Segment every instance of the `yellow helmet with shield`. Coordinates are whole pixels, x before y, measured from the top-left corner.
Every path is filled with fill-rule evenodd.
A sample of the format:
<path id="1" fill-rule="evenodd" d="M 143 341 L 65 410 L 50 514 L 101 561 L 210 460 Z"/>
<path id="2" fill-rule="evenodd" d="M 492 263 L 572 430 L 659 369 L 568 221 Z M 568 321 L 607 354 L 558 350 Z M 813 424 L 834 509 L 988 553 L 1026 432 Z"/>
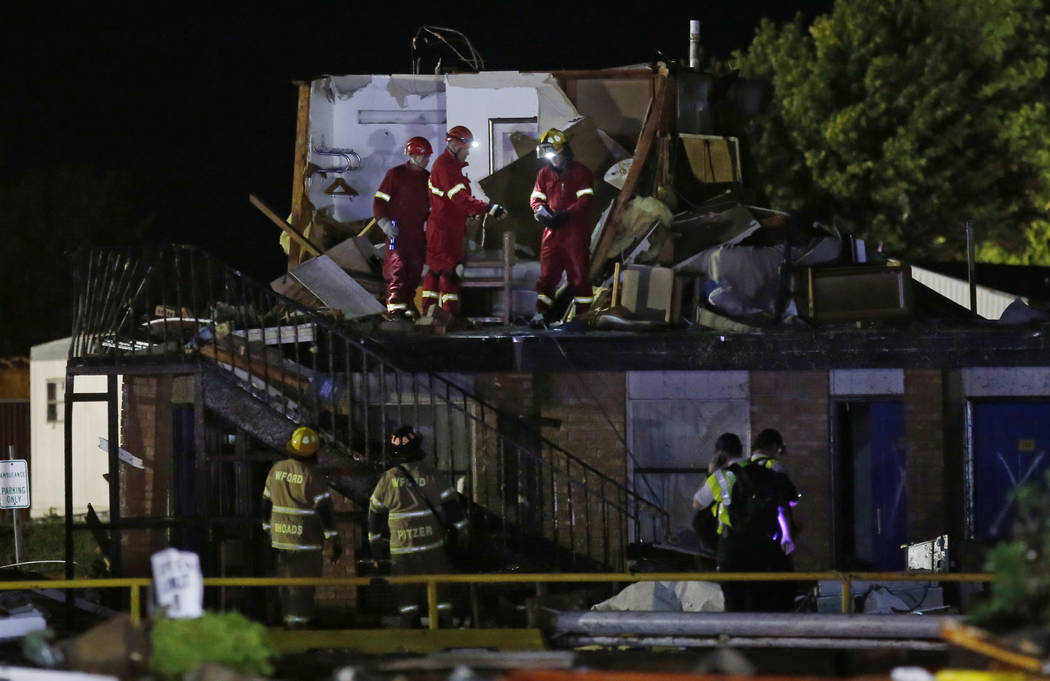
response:
<path id="1" fill-rule="evenodd" d="M 543 134 L 537 147 L 537 157 L 543 159 L 550 159 L 562 153 L 566 150 L 567 140 L 565 133 L 557 128 L 551 128 Z"/>

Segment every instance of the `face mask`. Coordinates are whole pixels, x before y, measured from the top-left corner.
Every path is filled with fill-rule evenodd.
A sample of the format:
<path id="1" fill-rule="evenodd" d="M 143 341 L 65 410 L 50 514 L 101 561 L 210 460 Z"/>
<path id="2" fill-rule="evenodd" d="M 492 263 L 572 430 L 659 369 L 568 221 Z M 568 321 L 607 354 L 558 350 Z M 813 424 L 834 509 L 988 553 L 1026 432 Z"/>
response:
<path id="1" fill-rule="evenodd" d="M 399 445 L 391 445 L 393 455 L 399 459 L 410 460 L 417 458 L 420 450 L 420 438 L 417 437 L 410 440 L 408 443 Z"/>

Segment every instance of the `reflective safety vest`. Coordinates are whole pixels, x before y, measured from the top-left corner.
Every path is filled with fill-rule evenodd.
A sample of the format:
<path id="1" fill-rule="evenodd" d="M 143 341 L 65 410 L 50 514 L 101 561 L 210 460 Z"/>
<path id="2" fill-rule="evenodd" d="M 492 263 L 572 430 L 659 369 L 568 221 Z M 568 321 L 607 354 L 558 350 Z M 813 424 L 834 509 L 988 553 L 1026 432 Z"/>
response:
<path id="1" fill-rule="evenodd" d="M 729 514 L 729 508 L 731 504 L 731 493 L 736 480 L 735 474 L 726 467 L 716 471 L 707 478 L 706 483 L 710 490 L 715 502 L 711 509 L 718 522 L 717 534 L 725 535 L 731 525 Z"/>
<path id="2" fill-rule="evenodd" d="M 440 510 L 443 503 L 456 498 L 456 492 L 435 469 L 420 461 L 407 463 L 402 466 L 414 477 L 414 485 L 397 466 L 388 469 L 380 478 L 370 500 L 370 511 L 379 514 L 386 513 L 389 530 L 390 552 L 391 557 L 443 548 L 445 541 L 442 525 L 431 508 Z M 424 496 L 430 503 L 424 502 Z"/>
<path id="3" fill-rule="evenodd" d="M 322 551 L 323 533 L 317 509 L 321 504 L 330 502 L 330 495 L 323 477 L 316 474 L 313 466 L 294 458 L 288 458 L 273 465 L 267 476 L 263 496 L 272 502 L 270 521 L 271 544 L 274 549 L 297 551 Z"/>

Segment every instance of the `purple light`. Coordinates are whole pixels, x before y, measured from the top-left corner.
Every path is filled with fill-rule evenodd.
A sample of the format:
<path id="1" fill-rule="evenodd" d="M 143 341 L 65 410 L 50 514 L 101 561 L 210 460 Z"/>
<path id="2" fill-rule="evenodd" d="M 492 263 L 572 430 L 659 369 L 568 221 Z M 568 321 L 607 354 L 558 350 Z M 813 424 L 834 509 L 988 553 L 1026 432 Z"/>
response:
<path id="1" fill-rule="evenodd" d="M 791 536 L 789 524 L 784 512 L 783 507 L 778 507 L 778 515 L 777 519 L 781 532 L 780 546 L 788 556 L 794 549 L 794 544 Z"/>

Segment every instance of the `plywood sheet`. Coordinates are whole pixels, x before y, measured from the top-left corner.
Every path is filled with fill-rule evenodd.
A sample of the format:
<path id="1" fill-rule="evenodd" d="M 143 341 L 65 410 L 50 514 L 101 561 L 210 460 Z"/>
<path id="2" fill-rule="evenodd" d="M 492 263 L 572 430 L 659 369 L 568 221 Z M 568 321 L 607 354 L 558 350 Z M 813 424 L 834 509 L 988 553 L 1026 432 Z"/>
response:
<path id="1" fill-rule="evenodd" d="M 738 138 L 692 134 L 681 134 L 680 136 L 689 165 L 696 179 L 703 183 L 713 183 L 742 182 Z"/>
<path id="2" fill-rule="evenodd" d="M 293 277 L 321 301 L 328 308 L 342 311 L 346 318 L 351 319 L 384 312 L 385 308 L 377 299 L 340 268 L 338 264 L 326 255 L 321 255 L 300 265 L 289 273 Z"/>

